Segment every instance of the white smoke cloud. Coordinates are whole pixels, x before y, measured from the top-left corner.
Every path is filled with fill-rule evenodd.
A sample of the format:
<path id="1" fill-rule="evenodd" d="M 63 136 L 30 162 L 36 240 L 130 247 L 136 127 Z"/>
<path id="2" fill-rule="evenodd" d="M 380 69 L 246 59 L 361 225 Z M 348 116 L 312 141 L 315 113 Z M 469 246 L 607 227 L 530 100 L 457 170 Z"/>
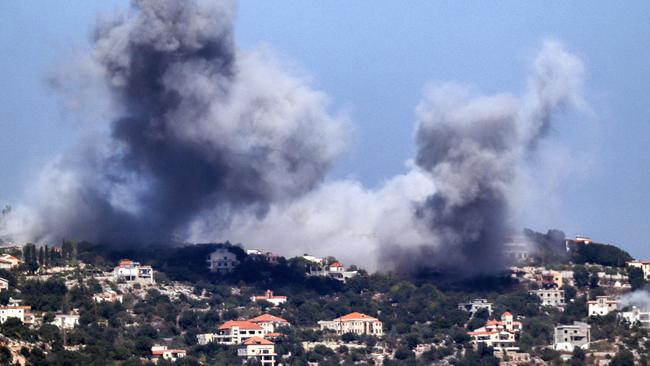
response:
<path id="1" fill-rule="evenodd" d="M 638 308 L 643 311 L 650 311 L 650 292 L 646 289 L 641 289 L 622 295 L 619 300 L 621 307 L 634 306 Z"/>

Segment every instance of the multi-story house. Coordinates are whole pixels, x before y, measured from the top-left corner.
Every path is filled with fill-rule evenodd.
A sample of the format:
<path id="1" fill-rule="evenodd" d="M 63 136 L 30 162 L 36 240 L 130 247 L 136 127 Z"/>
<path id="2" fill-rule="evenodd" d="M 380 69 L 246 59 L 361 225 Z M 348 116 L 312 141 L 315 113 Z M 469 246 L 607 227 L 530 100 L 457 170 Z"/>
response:
<path id="1" fill-rule="evenodd" d="M 255 359 L 260 366 L 275 366 L 275 356 L 276 358 L 275 346 L 273 342 L 259 337 L 251 337 L 241 343 L 241 347 L 237 349 L 238 356 L 248 360 Z"/>
<path id="2" fill-rule="evenodd" d="M 617 311 L 619 302 L 618 301 L 607 296 L 597 296 L 596 300 L 592 300 L 588 301 L 588 316 L 603 316 L 608 314 L 613 311 Z"/>
<path id="3" fill-rule="evenodd" d="M 0 323 L 4 323 L 7 319 L 11 318 L 15 318 L 19 319 L 22 323 L 30 323 L 30 319 L 33 319 L 29 311 L 31 308 L 30 306 L 10 305 L 8 306 L 0 306 Z"/>
<path id="4" fill-rule="evenodd" d="M 476 346 L 479 344 L 484 344 L 498 351 L 514 351 L 519 349 L 516 343 L 516 334 L 522 331 L 522 323 L 514 320 L 514 317 L 509 311 L 502 314 L 500 321 L 496 320 L 489 320 L 484 326 L 467 333 L 472 339 L 472 343 Z"/>
<path id="5" fill-rule="evenodd" d="M 357 312 L 353 312 L 330 321 L 318 321 L 321 330 L 332 330 L 339 334 L 352 333 L 362 335 L 383 336 L 383 323 L 377 319 L 368 315 Z"/>
<path id="6" fill-rule="evenodd" d="M 555 327 L 554 334 L 554 349 L 557 350 L 572 352 L 577 347 L 584 349 L 589 349 L 591 340 L 590 335 L 590 325 L 583 322 L 574 322 L 574 325 L 560 325 Z"/>
<path id="7" fill-rule="evenodd" d="M 203 339 L 210 339 L 210 341 L 214 341 L 220 344 L 225 344 L 234 345 L 242 343 L 243 341 L 252 337 L 263 337 L 265 333 L 265 329 L 261 325 L 248 321 L 227 321 L 218 328 L 216 335 L 210 336 L 204 336 Z"/>
<path id="8" fill-rule="evenodd" d="M 354 277 L 358 275 L 358 271 L 354 270 L 346 270 L 344 266 L 339 262 L 334 262 L 323 268 L 317 266 L 314 270 L 312 267 L 308 273 L 307 272 L 308 276 L 316 276 L 329 277 L 340 281 L 345 282 L 349 279 Z"/>
<path id="9" fill-rule="evenodd" d="M 236 254 L 230 251 L 226 248 L 218 248 L 210 254 L 207 260 L 210 271 L 213 272 L 223 274 L 232 272 L 239 264 Z"/>
<path id="10" fill-rule="evenodd" d="M 548 306 L 561 307 L 566 305 L 565 300 L 565 291 L 560 289 L 552 288 L 546 289 L 541 289 L 530 291 L 529 293 L 538 297 L 539 297 L 542 306 Z"/>
<path id="11" fill-rule="evenodd" d="M 154 284 L 154 273 L 152 267 L 147 265 L 142 265 L 138 262 L 135 262 L 128 259 L 122 259 L 113 271 L 113 279 L 116 281 L 124 281 L 128 283 L 138 283 L 148 285 Z"/>

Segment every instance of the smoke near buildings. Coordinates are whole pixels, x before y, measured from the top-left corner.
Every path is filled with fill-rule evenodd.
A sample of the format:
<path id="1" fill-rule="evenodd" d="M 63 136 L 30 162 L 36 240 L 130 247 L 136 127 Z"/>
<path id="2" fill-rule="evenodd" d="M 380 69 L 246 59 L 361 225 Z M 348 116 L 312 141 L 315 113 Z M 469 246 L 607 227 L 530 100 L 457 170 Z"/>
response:
<path id="1" fill-rule="evenodd" d="M 502 243 L 513 225 L 512 211 L 521 173 L 550 129 L 555 111 L 583 104 L 581 92 L 584 69 L 581 60 L 556 41 L 545 41 L 532 64 L 525 94 L 482 95 L 470 86 L 453 82 L 428 84 L 416 109 L 415 154 L 404 172 L 371 189 L 354 180 L 325 181 L 328 171 L 346 147 L 348 122 L 345 116 L 329 111 L 327 95 L 315 89 L 266 50 L 239 50 L 233 37 L 234 5 L 227 2 L 189 2 L 136 0 L 132 11 L 103 19 L 94 31 L 94 50 L 82 60 L 109 95 L 112 118 L 98 128 L 95 121 L 88 121 L 90 132 L 77 149 L 51 162 L 34 183 L 33 196 L 3 221 L 1 231 L 22 240 L 58 240 L 66 238 L 125 244 L 172 240 L 207 241 L 228 240 L 287 254 L 311 254 L 334 255 L 348 263 L 357 263 L 371 269 L 409 271 L 427 267 L 443 271 L 467 267 L 471 273 L 488 273 L 503 267 Z M 53 78 L 53 84 L 69 92 L 70 78 L 65 73 Z"/>

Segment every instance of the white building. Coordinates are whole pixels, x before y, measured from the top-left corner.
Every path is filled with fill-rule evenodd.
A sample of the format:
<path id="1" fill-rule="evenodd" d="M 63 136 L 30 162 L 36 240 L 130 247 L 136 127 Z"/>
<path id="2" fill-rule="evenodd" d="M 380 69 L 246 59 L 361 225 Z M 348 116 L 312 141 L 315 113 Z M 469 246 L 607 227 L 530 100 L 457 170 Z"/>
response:
<path id="1" fill-rule="evenodd" d="M 646 260 L 636 260 L 628 262 L 627 261 L 627 266 L 630 267 L 642 269 L 644 277 L 646 280 L 650 280 L 650 261 Z"/>
<path id="2" fill-rule="evenodd" d="M 553 288 L 548 289 L 542 289 L 534 290 L 529 292 L 530 294 L 535 295 L 540 298 L 541 304 L 543 306 L 548 306 L 561 307 L 566 305 L 565 300 L 565 291 Z"/>
<path id="3" fill-rule="evenodd" d="M 618 301 L 607 296 L 597 296 L 596 300 L 592 300 L 588 301 L 588 316 L 603 316 L 608 314 L 613 311 L 617 311 L 619 302 Z"/>
<path id="4" fill-rule="evenodd" d="M 7 290 L 9 289 L 9 281 L 7 279 L 1 278 L 0 279 L 0 291 Z"/>
<path id="5" fill-rule="evenodd" d="M 238 351 L 238 356 L 244 358 L 245 360 L 256 359 L 261 366 L 275 366 L 275 359 L 276 355 L 274 343 L 268 340 L 258 337 L 251 337 L 242 343 Z"/>
<path id="6" fill-rule="evenodd" d="M 286 320 L 280 317 L 275 316 L 270 314 L 264 314 L 257 317 L 253 318 L 249 320 L 252 324 L 253 323 L 257 324 L 263 327 L 266 334 L 274 333 L 276 328 L 281 327 L 285 327 L 290 326 L 290 323 Z"/>
<path id="7" fill-rule="evenodd" d="M 284 296 L 275 296 L 272 290 L 267 290 L 264 295 L 255 295 L 250 298 L 253 302 L 260 301 L 264 300 L 274 305 L 272 306 L 277 306 L 286 302 L 288 297 Z"/>
<path id="8" fill-rule="evenodd" d="M 339 262 L 334 262 L 324 268 L 320 268 L 315 270 L 310 269 L 310 271 L 306 274 L 309 276 L 319 276 L 328 277 L 344 282 L 358 275 L 358 271 L 346 270 L 344 266 Z"/>
<path id="9" fill-rule="evenodd" d="M 173 362 L 180 358 L 186 357 L 186 350 L 180 349 L 168 349 L 166 346 L 155 345 L 151 347 L 152 360 L 155 362 L 161 358 L 165 360 L 171 361 Z"/>
<path id="10" fill-rule="evenodd" d="M 306 254 L 300 257 L 316 265 L 320 266 L 324 264 L 325 263 L 325 259 Z"/>
<path id="11" fill-rule="evenodd" d="M 142 265 L 138 262 L 135 262 L 128 259 L 122 259 L 113 271 L 113 279 L 116 281 L 124 281 L 128 283 L 137 283 L 149 285 L 154 283 L 153 267 L 146 265 Z"/>
<path id="12" fill-rule="evenodd" d="M 636 324 L 640 327 L 646 329 L 650 329 L 650 312 L 646 311 L 642 311 L 636 307 L 633 307 L 631 311 L 623 312 L 619 314 L 620 318 L 628 322 L 632 326 Z"/>
<path id="13" fill-rule="evenodd" d="M 474 314 L 478 311 L 482 309 L 486 309 L 491 316 L 492 312 L 492 303 L 488 302 L 487 299 L 475 299 L 471 301 L 464 303 L 458 303 L 458 309 Z"/>
<path id="14" fill-rule="evenodd" d="M 475 347 L 479 344 L 484 344 L 487 346 L 492 347 L 497 351 L 501 351 L 505 350 L 510 351 L 515 351 L 520 348 L 516 345 L 516 334 L 522 331 L 522 323 L 514 320 L 514 317 L 509 311 L 502 314 L 500 321 L 496 320 L 489 320 L 484 326 L 467 333 L 472 339 L 472 343 Z"/>
<path id="15" fill-rule="evenodd" d="M 113 302 L 113 303 L 117 302 L 122 303 L 123 301 L 123 295 L 116 292 L 111 289 L 106 289 L 101 293 L 100 293 L 93 295 L 93 299 L 96 303 L 107 302 Z"/>
<path id="16" fill-rule="evenodd" d="M 19 319 L 22 323 L 29 323 L 28 318 L 32 318 L 28 311 L 32 308 L 29 306 L 9 305 L 11 306 L 0 306 L 0 323 L 4 323 L 7 319 L 11 318 L 15 318 Z"/>
<path id="17" fill-rule="evenodd" d="M 79 325 L 79 321 L 80 317 L 78 314 L 56 314 L 52 324 L 55 325 L 61 329 L 73 329 L 74 327 Z"/>
<path id="18" fill-rule="evenodd" d="M 318 321 L 321 330 L 332 330 L 339 334 L 352 333 L 361 335 L 363 334 L 368 335 L 379 336 L 383 336 L 383 323 L 375 318 L 358 312 L 354 312 L 329 321 Z"/>
<path id="19" fill-rule="evenodd" d="M 222 274 L 232 272 L 239 264 L 237 256 L 226 248 L 219 248 L 212 252 L 209 256 L 207 260 L 210 271 Z"/>
<path id="20" fill-rule="evenodd" d="M 209 339 L 208 343 L 212 341 L 215 341 L 220 344 L 234 345 L 242 343 L 243 341 L 252 337 L 263 337 L 265 334 L 265 330 L 261 325 L 247 321 L 228 321 L 219 327 L 217 333 L 211 336 L 202 335 L 202 341 Z"/>
<path id="21" fill-rule="evenodd" d="M 554 350 L 572 352 L 577 347 L 584 349 L 589 349 L 590 345 L 590 325 L 582 322 L 574 322 L 574 325 L 560 325 L 555 327 L 554 336 Z"/>
<path id="22" fill-rule="evenodd" d="M 11 269 L 16 267 L 21 264 L 21 260 L 11 255 L 7 254 L 0 254 L 0 269 Z"/>

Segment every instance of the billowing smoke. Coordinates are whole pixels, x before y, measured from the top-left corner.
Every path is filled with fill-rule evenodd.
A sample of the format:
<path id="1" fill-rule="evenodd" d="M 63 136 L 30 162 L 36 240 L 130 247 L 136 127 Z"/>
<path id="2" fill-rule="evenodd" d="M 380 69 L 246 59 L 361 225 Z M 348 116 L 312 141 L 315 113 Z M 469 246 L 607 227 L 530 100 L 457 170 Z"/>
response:
<path id="1" fill-rule="evenodd" d="M 447 272 L 460 269 L 466 273 L 488 273 L 502 269 L 506 263 L 503 249 L 508 233 L 512 231 L 510 210 L 519 168 L 535 151 L 540 139 L 546 136 L 553 112 L 565 106 L 580 104 L 583 73 L 582 61 L 570 54 L 557 42 L 547 40 L 538 54 L 533 65 L 526 95 L 522 99 L 506 94 L 489 96 L 475 95 L 468 87 L 449 83 L 429 86 L 416 111 L 417 122 L 416 135 L 417 150 L 416 163 L 423 170 L 430 173 L 437 191 L 418 206 L 416 217 L 426 222 L 432 234 L 431 242 L 416 247 L 405 248 L 398 243 L 384 246 L 384 258 L 394 263 L 395 268 L 433 268 Z"/>
<path id="2" fill-rule="evenodd" d="M 423 99 L 416 109 L 416 131 L 417 155 L 408 173 L 392 178 L 378 189 L 365 189 L 356 181 L 331 182 L 295 202 L 274 206 L 267 217 L 237 216 L 236 225 L 224 232 L 205 231 L 196 226 L 192 238 L 203 239 L 215 235 L 293 254 L 300 251 L 321 255 L 334 254 L 346 261 L 374 269 L 409 272 L 421 269 L 458 272 L 462 275 L 492 273 L 500 270 L 507 264 L 504 258 L 503 245 L 507 235 L 513 231 L 511 212 L 515 197 L 522 189 L 518 177 L 533 158 L 540 141 L 549 131 L 552 114 L 564 106 L 582 106 L 581 90 L 584 70 L 581 60 L 568 52 L 556 41 L 546 41 L 534 60 L 525 95 L 521 98 L 510 94 L 487 96 L 476 94 L 470 87 L 455 83 L 432 84 L 426 88 Z"/>
<path id="3" fill-rule="evenodd" d="M 240 50 L 234 45 L 232 23 L 234 8 L 231 3 L 160 0 L 138 0 L 130 12 L 104 19 L 94 32 L 94 49 L 82 64 L 107 92 L 113 117 L 105 124 L 88 121 L 87 130 L 93 132 L 75 152 L 59 158 L 45 168 L 32 189 L 33 204 L 20 206 L 1 225 L 19 239 L 57 240 L 67 238 L 124 243 L 168 240 L 175 236 L 190 241 L 228 240 L 289 255 L 301 254 L 332 255 L 370 269 L 412 271 L 421 268 L 479 274 L 497 271 L 505 265 L 502 245 L 512 226 L 515 197 L 522 189 L 519 178 L 536 154 L 540 142 L 549 132 L 553 113 L 565 106 L 581 106 L 582 62 L 556 41 L 545 41 L 533 64 L 524 96 L 505 94 L 482 96 L 466 85 L 453 83 L 429 84 L 416 110 L 416 155 L 405 173 L 387 180 L 381 187 L 370 189 L 351 179 L 320 184 L 346 143 L 345 118 L 328 112 L 326 95 L 310 88 L 307 83 L 264 50 Z M 53 79 L 53 84 L 69 94 L 69 84 L 85 79 L 66 73 Z"/>
<path id="4" fill-rule="evenodd" d="M 639 308 L 642 311 L 650 311 L 650 292 L 648 292 L 648 289 L 640 289 L 621 296 L 619 300 L 621 307 L 626 307 L 631 306 Z"/>
<path id="5" fill-rule="evenodd" d="M 129 14 L 119 14 L 103 20 L 95 29 L 93 54 L 83 59 L 104 83 L 117 117 L 111 121 L 106 135 L 97 137 L 74 153 L 59 159 L 44 172 L 37 187 L 42 190 L 28 230 L 30 237 L 89 239 L 110 242 L 135 242 L 169 240 L 175 235 L 182 236 L 187 224 L 208 209 L 219 214 L 219 225 L 226 225 L 231 213 L 244 210 L 255 215 L 264 215 L 270 203 L 299 196 L 311 190 L 324 176 L 345 144 L 344 118 L 328 114 L 326 95 L 310 88 L 303 79 L 290 73 L 265 50 L 242 51 L 235 47 L 232 27 L 235 6 L 227 1 L 201 2 L 166 0 L 137 0 Z M 60 75 L 52 80 L 56 86 L 67 85 L 67 75 Z"/>

